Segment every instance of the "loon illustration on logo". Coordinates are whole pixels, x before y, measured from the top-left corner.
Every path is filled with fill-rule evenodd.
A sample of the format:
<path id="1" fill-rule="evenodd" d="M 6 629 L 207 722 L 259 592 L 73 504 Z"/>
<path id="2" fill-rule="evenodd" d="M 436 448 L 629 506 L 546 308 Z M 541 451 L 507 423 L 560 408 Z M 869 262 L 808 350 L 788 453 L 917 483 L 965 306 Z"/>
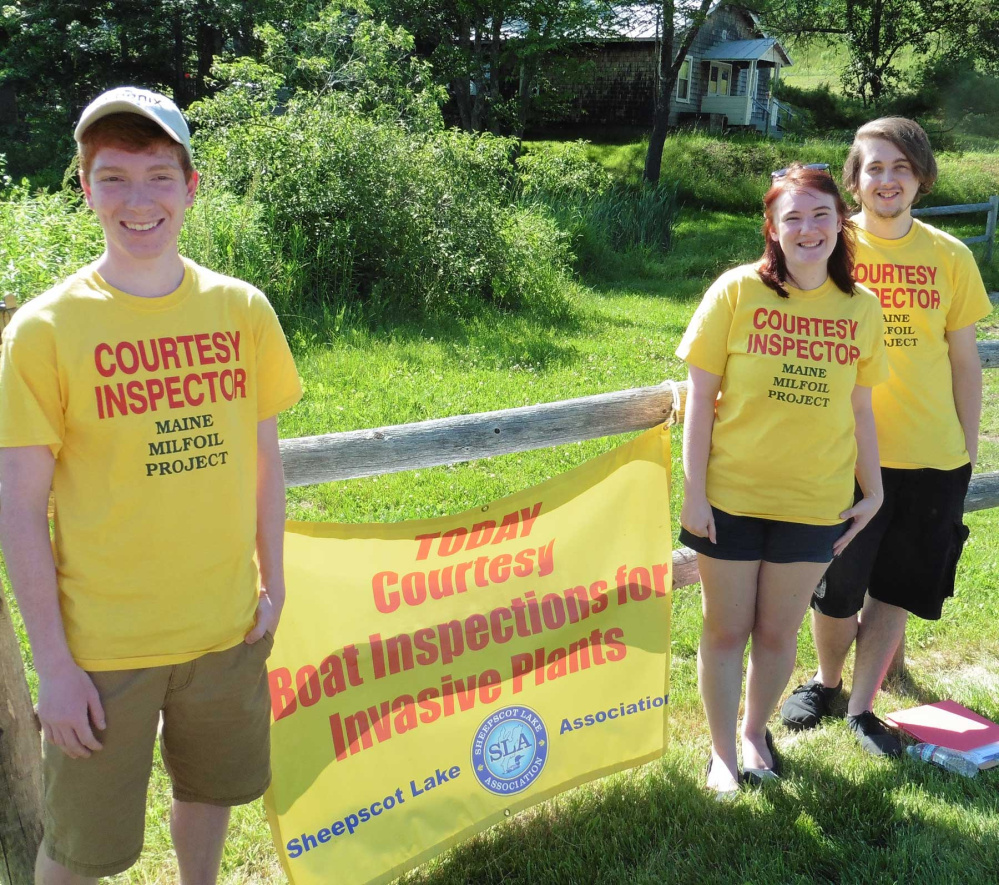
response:
<path id="1" fill-rule="evenodd" d="M 541 775 L 547 761 L 549 745 L 547 729 L 541 717 L 531 708 L 520 706 L 509 706 L 493 713 L 480 725 L 473 738 L 471 754 L 473 770 L 478 781 L 488 791 L 498 795 L 512 795 L 523 791 Z"/>

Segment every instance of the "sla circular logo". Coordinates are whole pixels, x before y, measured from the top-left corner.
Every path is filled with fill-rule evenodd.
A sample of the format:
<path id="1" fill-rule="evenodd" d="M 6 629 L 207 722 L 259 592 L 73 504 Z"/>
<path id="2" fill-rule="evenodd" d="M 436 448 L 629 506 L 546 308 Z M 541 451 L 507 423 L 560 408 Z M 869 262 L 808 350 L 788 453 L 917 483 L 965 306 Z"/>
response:
<path id="1" fill-rule="evenodd" d="M 524 790 L 539 777 L 546 763 L 548 754 L 548 737 L 546 728 L 540 716 L 530 708 L 519 706 L 509 706 L 493 713 L 480 725 L 473 739 L 471 755 L 473 769 L 478 780 L 485 789 L 497 795 L 512 795 Z"/>

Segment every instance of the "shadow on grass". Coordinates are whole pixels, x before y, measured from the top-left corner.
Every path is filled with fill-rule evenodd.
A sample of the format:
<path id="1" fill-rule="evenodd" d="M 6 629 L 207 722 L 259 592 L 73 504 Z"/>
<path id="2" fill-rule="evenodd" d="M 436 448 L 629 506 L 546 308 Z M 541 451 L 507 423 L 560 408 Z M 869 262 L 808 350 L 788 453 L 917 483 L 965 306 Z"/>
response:
<path id="1" fill-rule="evenodd" d="M 684 209 L 674 232 L 671 252 L 648 258 L 638 272 L 630 273 L 622 271 L 590 274 L 587 280 L 599 295 L 614 292 L 626 285 L 629 290 L 654 297 L 662 297 L 683 303 L 699 299 L 711 282 L 726 270 L 742 264 L 755 262 L 763 252 L 763 241 L 760 232 L 762 217 L 738 215 L 724 212 L 695 209 Z"/>
<path id="2" fill-rule="evenodd" d="M 885 680 L 886 690 L 913 701 L 918 705 L 933 703 L 942 699 L 939 690 L 918 680 L 911 669 L 907 667 L 900 672 L 891 674 Z"/>
<path id="3" fill-rule="evenodd" d="M 393 346 L 402 351 L 400 362 L 416 368 L 439 356 L 421 352 L 421 348 L 430 341 L 437 343 L 448 362 L 461 365 L 471 357 L 484 358 L 501 367 L 531 366 L 537 369 L 571 365 L 578 360 L 577 349 L 566 341 L 570 336 L 584 333 L 593 323 L 581 311 L 556 319 L 525 312 L 508 312 L 489 305 L 481 305 L 473 312 L 461 316 L 445 315 L 403 316 L 396 318 L 368 318 L 359 312 L 348 318 L 319 314 L 295 316 L 288 325 L 288 336 L 294 351 L 307 351 L 334 343 L 343 343 L 352 348 L 363 349 L 379 344 Z"/>
<path id="4" fill-rule="evenodd" d="M 540 883 L 616 882 L 641 883 L 921 882 L 995 881 L 989 871 L 999 868 L 999 840 L 994 840 L 997 777 L 972 783 L 908 760 L 864 760 L 860 772 L 848 777 L 838 764 L 818 757 L 813 747 L 786 754 L 786 780 L 728 803 L 717 803 L 703 791 L 700 764 L 688 753 L 675 753 L 630 775 L 617 776 L 576 790 L 473 839 L 402 880 L 439 885 L 469 882 Z M 949 809 L 971 823 L 963 827 L 946 814 Z"/>

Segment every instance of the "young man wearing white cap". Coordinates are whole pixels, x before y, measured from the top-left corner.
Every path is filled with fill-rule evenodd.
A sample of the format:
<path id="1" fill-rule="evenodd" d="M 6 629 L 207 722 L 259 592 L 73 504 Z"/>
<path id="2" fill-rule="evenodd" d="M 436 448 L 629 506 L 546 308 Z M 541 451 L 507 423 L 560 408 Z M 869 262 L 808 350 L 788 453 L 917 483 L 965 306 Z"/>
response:
<path id="1" fill-rule="evenodd" d="M 104 232 L 105 250 L 99 259 L 24 306 L 7 329 L 0 364 L 0 540 L 29 637 L 39 680 L 38 713 L 44 735 L 45 835 L 36 866 L 36 883 L 81 883 L 126 870 L 142 849 L 146 791 L 157 732 L 173 788 L 171 827 L 182 884 L 216 881 L 231 806 L 258 799 L 269 783 L 269 708 L 265 664 L 283 603 L 284 490 L 275 415 L 301 398 L 301 386 L 279 322 L 264 296 L 250 285 L 200 267 L 178 254 L 178 235 L 197 188 L 186 121 L 173 102 L 153 92 L 127 87 L 104 93 L 85 110 L 76 129 L 82 189 Z M 55 496 L 55 539 L 50 545 L 46 507 L 50 486 Z"/>

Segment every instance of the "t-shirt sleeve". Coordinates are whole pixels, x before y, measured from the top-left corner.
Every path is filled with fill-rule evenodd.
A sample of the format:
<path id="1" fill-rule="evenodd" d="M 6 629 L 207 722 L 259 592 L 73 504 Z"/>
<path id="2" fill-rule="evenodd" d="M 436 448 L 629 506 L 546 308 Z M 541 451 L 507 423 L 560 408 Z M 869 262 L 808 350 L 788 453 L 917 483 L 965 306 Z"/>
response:
<path id="1" fill-rule="evenodd" d="M 864 337 L 866 344 L 857 365 L 856 384 L 867 387 L 873 387 L 888 380 L 889 376 L 889 367 L 884 340 L 884 323 L 883 314 L 874 296 L 870 296 L 871 307 L 864 319 Z M 855 297 L 868 297 L 858 293 Z"/>
<path id="2" fill-rule="evenodd" d="M 732 288 L 735 284 L 727 282 L 724 277 L 715 282 L 705 294 L 686 330 L 676 351 L 676 355 L 690 365 L 716 375 L 723 375 L 727 364 L 729 335 L 734 315 L 733 305 L 734 295 Z"/>
<path id="3" fill-rule="evenodd" d="M 22 318 L 17 315 L 4 332 L 2 349 L 0 353 L 0 447 L 48 445 L 56 457 L 59 453 L 65 432 L 65 418 L 54 338 L 51 328 L 36 316 Z"/>
<path id="4" fill-rule="evenodd" d="M 976 262 L 969 249 L 958 254 L 955 258 L 954 281 L 954 296 L 946 320 L 946 332 L 954 331 L 977 322 L 990 314 L 992 307 Z"/>
<path id="5" fill-rule="evenodd" d="M 263 421 L 294 405 L 302 398 L 302 387 L 292 355 L 279 321 L 271 305 L 263 295 L 255 292 L 252 301 L 253 306 L 256 362 L 256 373 L 258 384 L 257 407 L 257 421 Z"/>

